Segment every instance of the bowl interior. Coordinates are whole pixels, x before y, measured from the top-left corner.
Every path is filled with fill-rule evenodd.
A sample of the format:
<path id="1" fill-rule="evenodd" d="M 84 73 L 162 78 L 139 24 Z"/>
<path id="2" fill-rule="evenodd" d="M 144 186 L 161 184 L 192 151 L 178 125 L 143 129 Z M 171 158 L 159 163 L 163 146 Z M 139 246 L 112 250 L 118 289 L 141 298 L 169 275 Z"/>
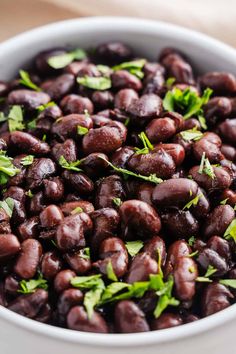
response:
<path id="1" fill-rule="evenodd" d="M 53 47 L 61 46 L 91 48 L 100 43 L 112 40 L 118 40 L 123 41 L 133 47 L 137 55 L 148 57 L 151 60 L 156 60 L 160 51 L 164 47 L 175 47 L 187 54 L 197 72 L 214 71 L 229 71 L 236 74 L 236 50 L 218 41 L 201 34 L 169 24 L 145 20 L 125 18 L 84 18 L 65 21 L 42 27 L 19 35 L 5 42 L 0 45 L 0 80 L 8 80 L 14 77 L 20 68 L 26 67 L 37 53 L 42 50 Z M 89 343 L 93 337 L 93 344 L 115 345 L 119 346 L 130 345 L 138 344 L 142 345 L 146 342 L 167 342 L 193 334 L 201 333 L 232 320 L 236 313 L 236 304 L 232 307 L 210 317 L 189 325 L 156 332 L 154 337 L 152 332 L 137 335 L 110 335 L 108 340 L 107 336 L 75 332 L 44 325 L 17 315 L 5 309 L 0 307 L 0 317 L 5 321 L 19 325 L 20 327 L 60 339 Z M 119 336 L 123 336 L 121 342 Z"/>
<path id="2" fill-rule="evenodd" d="M 175 47 L 187 54 L 197 72 L 217 70 L 226 70 L 236 73 L 236 66 L 235 62 L 236 56 L 235 51 L 230 47 L 208 37 L 189 30 L 165 23 L 160 23 L 152 21 L 138 20 L 127 18 L 84 18 L 86 19 L 64 21 L 42 27 L 22 34 L 0 45 L 0 80 L 7 80 L 13 78 L 17 73 L 19 69 L 26 66 L 38 52 L 45 49 L 60 46 L 73 47 L 94 48 L 97 44 L 111 40 L 120 40 L 130 45 L 134 48 L 136 55 L 143 55 L 151 60 L 156 60 L 161 49 L 165 47 Z"/>

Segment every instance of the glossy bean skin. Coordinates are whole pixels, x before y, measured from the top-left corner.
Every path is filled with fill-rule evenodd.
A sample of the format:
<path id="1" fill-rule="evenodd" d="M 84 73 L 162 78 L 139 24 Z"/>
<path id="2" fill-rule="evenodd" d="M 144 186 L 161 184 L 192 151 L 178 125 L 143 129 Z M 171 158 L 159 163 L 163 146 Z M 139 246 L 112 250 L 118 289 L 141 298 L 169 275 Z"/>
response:
<path id="1" fill-rule="evenodd" d="M 236 159 L 236 151 L 235 147 L 232 146 L 227 144 L 222 144 L 221 149 L 222 154 L 224 155 L 226 159 L 233 161 Z"/>
<path id="2" fill-rule="evenodd" d="M 129 233 L 137 235 L 140 237 L 145 239 L 147 236 L 149 237 L 156 234 L 160 231 L 161 225 L 160 217 L 153 207 L 146 203 L 138 200 L 130 200 L 125 202 L 120 206 L 121 226 L 124 239 Z"/>
<path id="3" fill-rule="evenodd" d="M 90 202 L 82 200 L 77 200 L 79 201 L 71 201 L 61 204 L 60 208 L 64 216 L 68 216 L 72 214 L 73 214 L 77 207 L 83 209 L 81 210 L 88 214 L 92 213 L 94 211 L 94 207 L 93 206 Z"/>
<path id="4" fill-rule="evenodd" d="M 112 65 L 120 64 L 121 63 L 130 60 L 132 55 L 132 49 L 125 44 L 121 42 L 116 41 L 112 41 L 110 42 L 101 44 L 96 47 L 95 56 L 98 62 L 103 64 Z"/>
<path id="5" fill-rule="evenodd" d="M 154 94 L 144 94 L 146 95 L 142 95 L 139 99 L 135 100 L 132 101 L 127 110 L 128 113 L 135 119 L 149 119 L 154 118 L 162 113 L 162 102 L 159 96 L 158 96 Z"/>
<path id="6" fill-rule="evenodd" d="M 93 251 L 96 252 L 99 248 L 103 240 L 110 237 L 116 236 L 116 234 L 118 230 L 118 226 L 120 221 L 120 217 L 118 213 L 115 209 L 111 208 L 102 208 L 92 212 L 90 216 L 93 222 L 93 235 L 91 239 L 91 243 Z"/>
<path id="7" fill-rule="evenodd" d="M 230 306 L 230 301 L 232 300 L 233 296 L 233 295 L 227 287 L 216 282 L 207 285 L 203 294 L 201 307 L 203 316 L 208 316 L 224 309 Z"/>
<path id="8" fill-rule="evenodd" d="M 32 239 L 26 239 L 21 245 L 21 250 L 19 255 L 15 263 L 14 268 L 15 273 L 22 278 L 27 279 L 33 278 L 36 273 L 42 253 L 42 247 L 40 243 L 36 240 Z"/>
<path id="9" fill-rule="evenodd" d="M 42 274 L 45 279 L 52 279 L 58 274 L 62 267 L 62 263 L 60 259 L 55 251 L 49 251 L 44 254 L 42 258 L 40 267 Z"/>
<path id="10" fill-rule="evenodd" d="M 54 279 L 54 286 L 55 290 L 57 293 L 61 293 L 65 290 L 71 287 L 71 285 L 70 283 L 72 278 L 76 276 L 76 273 L 73 271 L 69 269 L 64 269 L 66 270 L 61 270 L 61 271 L 57 273 Z"/>
<path id="11" fill-rule="evenodd" d="M 209 238 L 210 236 L 217 235 L 222 236 L 231 222 L 234 218 L 235 213 L 232 207 L 228 205 L 219 205 L 211 212 L 203 227 L 203 234 L 205 238 Z"/>
<path id="12" fill-rule="evenodd" d="M 221 120 L 229 116 L 232 110 L 232 105 L 230 99 L 226 97 L 215 97 L 211 99 L 210 99 L 208 103 L 204 106 L 204 109 L 205 117 L 209 123 L 213 124 L 219 120 Z"/>
<path id="13" fill-rule="evenodd" d="M 78 139 L 77 128 L 79 126 L 86 127 L 84 128 L 91 129 L 93 125 L 92 119 L 89 117 L 87 117 L 83 114 L 78 114 L 74 113 L 65 116 L 60 119 L 60 120 L 55 122 L 52 127 L 52 133 L 59 137 L 62 141 L 64 141 L 69 138 L 73 138 Z"/>
<path id="14" fill-rule="evenodd" d="M 107 275 L 107 268 L 110 262 L 113 270 L 117 278 L 121 278 L 126 274 L 128 266 L 128 254 L 124 242 L 118 238 L 114 237 L 112 238 L 108 238 L 104 239 L 100 245 L 99 250 L 99 258 L 100 258 L 97 262 L 93 263 L 93 267 L 97 268 L 102 274 Z"/>
<path id="15" fill-rule="evenodd" d="M 166 263 L 165 268 L 165 276 L 168 276 L 171 272 L 172 274 L 175 264 L 179 258 L 184 257 L 186 257 L 191 253 L 191 249 L 187 242 L 184 240 L 178 240 L 171 244 L 171 245 L 168 250 L 167 255 Z"/>
<path id="16" fill-rule="evenodd" d="M 12 91 L 8 96 L 7 100 L 9 105 L 19 105 L 23 106 L 28 110 L 33 110 L 37 108 L 37 107 L 41 105 L 46 104 L 50 101 L 50 97 L 47 93 L 41 92 L 37 92 L 25 89 L 21 89 L 21 90 Z"/>
<path id="17" fill-rule="evenodd" d="M 124 300 L 119 302 L 116 306 L 115 311 L 115 325 L 117 332 L 122 333 L 129 333 L 146 332 L 150 330 L 144 314 L 134 302 L 128 300 Z"/>
<path id="18" fill-rule="evenodd" d="M 52 148 L 52 155 L 54 159 L 54 160 L 59 161 L 59 160 L 62 155 L 68 162 L 73 162 L 77 160 L 78 150 L 77 152 L 77 147 L 73 139 L 67 139 L 62 143 L 56 143 Z"/>
<path id="19" fill-rule="evenodd" d="M 18 234 L 21 241 L 23 241 L 29 238 L 37 238 L 39 234 L 39 230 L 38 226 L 39 222 L 39 217 L 38 219 L 37 215 L 26 220 L 21 224 L 18 227 Z"/>
<path id="20" fill-rule="evenodd" d="M 105 161 L 108 161 L 108 156 L 102 153 L 95 153 L 97 152 L 87 155 L 81 162 L 81 168 L 84 170 L 86 174 L 92 178 L 100 176 L 104 171 L 104 170 L 108 168 L 108 163 Z"/>
<path id="21" fill-rule="evenodd" d="M 45 290 L 41 289 L 37 289 L 34 293 L 26 295 L 22 295 L 18 297 L 14 300 L 8 305 L 8 309 L 12 311 L 32 319 L 35 319 L 36 317 L 39 313 L 42 308 L 47 304 L 48 298 L 48 294 Z"/>
<path id="22" fill-rule="evenodd" d="M 163 267 L 166 261 L 166 256 L 167 256 L 165 243 L 163 239 L 162 238 L 158 236 L 154 236 L 146 243 L 143 249 L 143 251 L 147 254 L 148 254 L 155 260 L 160 258 L 160 263 Z"/>
<path id="23" fill-rule="evenodd" d="M 130 105 L 133 101 L 138 99 L 138 95 L 136 91 L 131 88 L 127 88 L 119 90 L 115 96 L 114 104 L 115 108 L 126 111 Z"/>
<path id="24" fill-rule="evenodd" d="M 48 200 L 57 202 L 62 199 L 62 198 L 64 194 L 64 187 L 62 179 L 58 178 L 60 177 L 57 177 L 53 178 L 47 179 L 43 181 L 44 187 L 44 192 L 47 199 Z"/>
<path id="25" fill-rule="evenodd" d="M 128 88 L 132 89 L 136 91 L 140 91 L 142 88 L 142 82 L 134 75 L 125 70 L 119 70 L 117 71 L 116 71 L 111 75 L 112 85 L 114 88 L 119 90 L 121 89 Z"/>
<path id="26" fill-rule="evenodd" d="M 92 228 L 92 222 L 88 214 L 82 213 L 69 216 L 64 219 L 58 227 L 56 233 L 56 243 L 60 250 L 65 251 L 69 251 L 75 249 L 79 247 L 85 247 L 85 234 L 90 232 Z"/>
<path id="27" fill-rule="evenodd" d="M 206 191 L 219 190 L 223 190 L 230 187 L 232 180 L 231 174 L 225 169 L 220 167 L 213 167 L 214 178 L 212 178 L 206 174 L 203 174 L 199 173 L 199 166 L 194 166 L 189 172 L 189 173 L 193 178 L 193 180 L 197 182 L 199 186 L 203 187 Z"/>
<path id="28" fill-rule="evenodd" d="M 225 275 L 228 271 L 229 269 L 226 260 L 219 255 L 214 249 L 208 248 L 206 246 L 206 248 L 199 252 L 198 256 L 197 257 L 197 261 L 201 268 L 206 272 L 208 268 L 210 265 L 214 267 L 217 271 L 213 274 L 213 278 L 215 276 L 221 276 Z"/>
<path id="29" fill-rule="evenodd" d="M 60 100 L 63 96 L 71 92 L 71 91 L 75 83 L 74 76 L 70 74 L 61 74 L 63 75 L 59 76 L 55 79 L 52 82 L 45 90 L 46 93 L 50 96 L 51 100 L 55 100 L 56 101 Z"/>
<path id="30" fill-rule="evenodd" d="M 170 236 L 171 237 L 178 238 L 183 237 L 187 237 L 191 234 L 192 235 L 197 235 L 199 231 L 199 223 L 198 221 L 189 210 L 171 210 L 171 211 L 163 213 L 161 217 L 162 222 L 167 231 Z"/>
<path id="31" fill-rule="evenodd" d="M 169 328 L 178 326 L 182 324 L 183 324 L 183 320 L 180 315 L 172 313 L 163 313 L 159 318 L 152 321 L 151 325 L 151 329 L 153 330 L 157 330 Z"/>
<path id="32" fill-rule="evenodd" d="M 80 250 L 78 251 L 67 253 L 64 255 L 64 259 L 66 260 L 68 264 L 71 268 L 73 270 L 77 273 L 75 274 L 85 274 L 92 268 L 92 264 L 90 258 L 85 258 L 83 254 L 83 250 Z"/>
<path id="33" fill-rule="evenodd" d="M 160 178 L 166 179 L 171 177 L 175 173 L 176 166 L 173 159 L 170 154 L 168 154 L 165 150 L 161 149 L 155 149 L 150 152 L 146 154 L 133 154 L 128 161 L 127 165 L 129 169 L 137 173 L 142 174 L 147 176 L 151 174 L 156 174 Z"/>
<path id="34" fill-rule="evenodd" d="M 134 257 L 131 264 L 126 277 L 126 282 L 131 284 L 138 281 L 146 281 L 149 279 L 149 275 L 152 274 L 157 274 L 160 270 L 157 263 L 149 254 L 145 253 L 140 253 Z"/>
<path id="35" fill-rule="evenodd" d="M 111 160 L 112 164 L 118 167 L 125 168 L 127 163 L 129 159 L 133 154 L 134 153 L 134 149 L 131 147 L 127 146 L 117 149 L 112 155 Z"/>
<path id="36" fill-rule="evenodd" d="M 108 328 L 106 323 L 102 316 L 97 312 L 93 312 L 91 319 L 89 319 L 87 314 L 83 307 L 81 306 L 75 306 L 70 310 L 67 316 L 67 322 L 68 328 L 84 332 L 103 333 L 108 333 Z"/>
<path id="37" fill-rule="evenodd" d="M 110 208 L 114 207 L 114 201 L 113 203 L 114 198 L 119 198 L 123 200 L 125 196 L 125 192 L 122 180 L 119 175 L 112 175 L 103 179 L 99 184 L 97 189 L 96 194 L 95 204 L 97 209 L 109 207 Z"/>
<path id="38" fill-rule="evenodd" d="M 224 72 L 211 72 L 204 75 L 200 78 L 200 84 L 202 88 L 210 87 L 212 89 L 217 93 L 220 94 L 231 94 L 235 92 L 236 90 L 236 80 L 234 76 L 232 74 Z"/>
<path id="39" fill-rule="evenodd" d="M 12 234 L 1 234 L 0 237 L 0 261 L 6 260 L 9 259 L 17 254 L 20 250 L 20 244 L 16 236 Z"/>
<path id="40" fill-rule="evenodd" d="M 197 183 L 191 180 L 184 178 L 179 178 L 177 179 L 170 179 L 156 186 L 153 191 L 152 198 L 154 204 L 159 207 L 178 206 L 183 206 L 196 196 L 198 191 L 198 187 Z"/>
<path id="41" fill-rule="evenodd" d="M 139 184 L 136 191 L 135 196 L 137 199 L 147 203 L 153 206 L 152 199 L 152 195 L 154 187 L 153 185 L 147 182 L 148 183 L 143 183 Z"/>
<path id="42" fill-rule="evenodd" d="M 50 228 L 54 227 L 58 225 L 62 222 L 64 218 L 62 212 L 57 206 L 52 204 L 52 205 L 47 206 L 40 214 L 40 217 L 39 215 L 41 226 L 44 228 Z"/>
<path id="43" fill-rule="evenodd" d="M 34 159 L 34 160 L 31 166 L 27 169 L 26 178 L 26 182 L 29 189 L 33 189 L 42 185 L 44 179 L 50 177 L 54 175 L 56 171 L 56 167 L 54 163 L 51 159 L 47 158 L 42 158 L 38 159 Z"/>
<path id="44" fill-rule="evenodd" d="M 49 147 L 47 143 L 43 142 L 29 134 L 25 132 L 17 131 L 11 133 L 10 138 L 10 142 L 11 146 L 15 149 L 19 149 L 23 152 L 30 154 L 37 155 L 44 155 L 48 153 L 49 151 Z"/>
<path id="45" fill-rule="evenodd" d="M 72 188 L 78 192 L 78 193 L 85 194 L 85 195 L 91 193 L 94 189 L 94 185 L 92 181 L 88 176 L 83 173 L 79 173 L 67 170 L 66 169 L 63 173 L 63 177 L 65 181 L 65 182 L 68 186 L 68 187 Z"/>
<path id="46" fill-rule="evenodd" d="M 122 146 L 123 143 L 126 139 L 126 128 L 122 123 L 118 122 L 110 123 L 100 128 L 92 129 L 84 136 L 82 144 L 83 144 L 83 150 L 85 154 L 90 154 L 96 152 L 100 152 L 106 154 L 112 153 L 113 152 Z"/>
<path id="47" fill-rule="evenodd" d="M 236 119 L 226 119 L 224 122 L 220 123 L 218 127 L 220 136 L 223 138 L 224 138 L 225 142 L 226 142 L 235 146 L 236 128 Z"/>
<path id="48" fill-rule="evenodd" d="M 72 113 L 80 114 L 84 114 L 84 113 L 86 109 L 89 115 L 93 114 L 93 110 L 94 110 L 93 104 L 90 99 L 85 97 L 73 94 L 72 94 L 65 96 L 60 102 L 60 106 L 65 114 L 74 114 Z"/>
<path id="49" fill-rule="evenodd" d="M 191 67 L 179 53 L 175 52 L 172 52 L 168 54 L 161 58 L 161 64 L 163 65 L 167 72 L 169 77 L 173 77 L 175 78 L 177 83 L 178 83 L 194 84 L 194 79 L 192 69 Z"/>
<path id="50" fill-rule="evenodd" d="M 96 91 L 94 92 L 93 93 L 91 99 L 96 109 L 101 109 L 99 110 L 110 108 L 112 107 L 114 100 L 114 95 L 109 91 Z"/>
<path id="51" fill-rule="evenodd" d="M 174 268 L 173 273 L 175 284 L 176 297 L 182 301 L 190 301 L 193 297 L 195 294 L 196 289 L 195 288 L 195 281 L 198 275 L 198 271 L 197 266 L 195 262 L 192 258 L 188 257 L 180 257 L 176 262 Z"/>
<path id="52" fill-rule="evenodd" d="M 64 54 L 66 53 L 66 50 L 63 48 L 54 48 L 52 49 L 46 50 L 41 52 L 37 55 L 35 59 L 36 70 L 44 75 L 55 71 L 48 63 L 48 59 L 51 57 Z"/>
<path id="53" fill-rule="evenodd" d="M 73 288 L 65 290 L 65 291 L 60 295 L 57 303 L 58 311 L 58 315 L 60 323 L 63 324 L 65 323 L 65 320 L 68 313 L 71 308 L 82 303 L 83 299 L 83 293 L 78 289 L 71 289 Z"/>
<path id="54" fill-rule="evenodd" d="M 146 133 L 149 139 L 152 143 L 157 143 L 164 142 L 171 138 L 176 132 L 176 128 L 174 122 L 174 121 L 167 117 L 165 118 L 160 118 L 152 120 L 149 124 L 146 129 Z"/>
<path id="55" fill-rule="evenodd" d="M 223 156 L 220 149 L 221 147 L 221 142 L 220 137 L 213 133 L 206 133 L 199 141 L 195 142 L 193 146 L 193 150 L 195 157 L 200 162 L 203 154 L 204 153 L 211 163 L 218 163 L 223 157 Z"/>

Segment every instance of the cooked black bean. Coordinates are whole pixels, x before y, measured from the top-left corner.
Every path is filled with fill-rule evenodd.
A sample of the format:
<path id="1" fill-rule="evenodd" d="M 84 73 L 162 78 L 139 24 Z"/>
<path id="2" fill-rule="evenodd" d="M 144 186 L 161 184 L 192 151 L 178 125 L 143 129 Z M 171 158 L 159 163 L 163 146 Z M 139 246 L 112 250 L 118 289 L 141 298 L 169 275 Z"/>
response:
<path id="1" fill-rule="evenodd" d="M 236 158 L 236 77 L 229 72 L 206 72 L 197 76 L 188 57 L 176 49 L 166 48 L 161 51 L 158 61 L 150 61 L 119 41 L 101 44 L 84 54 L 80 49 L 52 48 L 39 53 L 30 64 L 29 76 L 35 87 L 25 88 L 19 76 L 8 82 L 0 81 L 0 150 L 0 304 L 22 315 L 41 322 L 75 330 L 102 333 L 136 333 L 173 327 L 192 322 L 221 310 L 236 302 L 236 292 L 231 286 L 236 278 L 235 256 Z M 55 61 L 68 60 L 65 67 L 53 68 Z"/>

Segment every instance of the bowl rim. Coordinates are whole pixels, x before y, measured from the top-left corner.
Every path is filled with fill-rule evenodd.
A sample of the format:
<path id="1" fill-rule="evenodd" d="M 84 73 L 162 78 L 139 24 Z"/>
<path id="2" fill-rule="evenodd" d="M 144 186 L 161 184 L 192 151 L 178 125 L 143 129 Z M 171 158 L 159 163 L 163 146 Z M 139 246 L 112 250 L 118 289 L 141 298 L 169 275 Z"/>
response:
<path id="1" fill-rule="evenodd" d="M 134 347 L 151 345 L 176 341 L 187 337 L 196 336 L 208 331 L 215 329 L 236 318 L 236 303 L 228 308 L 210 316 L 191 323 L 172 328 L 141 333 L 121 334 L 102 334 L 76 331 L 62 328 L 38 322 L 17 314 L 0 305 L 0 318 L 15 326 L 20 327 L 29 332 L 43 336 L 60 341 L 91 346 L 108 347 Z M 14 46 L 27 41 L 32 43 L 34 36 L 46 36 L 49 31 L 55 35 L 61 31 L 70 33 L 70 31 L 83 26 L 95 27 L 94 30 L 105 27 L 122 25 L 123 30 L 136 29 L 141 26 L 143 32 L 147 33 L 153 31 L 161 35 L 167 32 L 175 38 L 183 39 L 199 46 L 199 42 L 201 47 L 224 52 L 225 56 L 229 56 L 236 61 L 236 50 L 228 45 L 199 32 L 165 22 L 138 18 L 128 17 L 105 16 L 91 17 L 77 18 L 55 22 L 26 31 L 5 41 L 0 44 L 0 52 L 9 51 L 14 51 Z"/>

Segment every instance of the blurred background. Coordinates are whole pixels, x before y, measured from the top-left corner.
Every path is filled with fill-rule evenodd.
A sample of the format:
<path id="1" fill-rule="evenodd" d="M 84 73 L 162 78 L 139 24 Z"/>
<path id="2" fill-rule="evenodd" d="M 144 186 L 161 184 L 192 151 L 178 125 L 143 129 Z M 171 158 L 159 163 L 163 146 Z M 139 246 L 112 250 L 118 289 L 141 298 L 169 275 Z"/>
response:
<path id="1" fill-rule="evenodd" d="M 109 15 L 118 16 L 126 16 L 141 17 L 165 21 L 191 28 L 208 34 L 236 47 L 236 0 L 0 0 L 0 41 L 8 38 L 16 34 L 31 28 L 48 23 L 65 19 L 87 16 Z"/>

